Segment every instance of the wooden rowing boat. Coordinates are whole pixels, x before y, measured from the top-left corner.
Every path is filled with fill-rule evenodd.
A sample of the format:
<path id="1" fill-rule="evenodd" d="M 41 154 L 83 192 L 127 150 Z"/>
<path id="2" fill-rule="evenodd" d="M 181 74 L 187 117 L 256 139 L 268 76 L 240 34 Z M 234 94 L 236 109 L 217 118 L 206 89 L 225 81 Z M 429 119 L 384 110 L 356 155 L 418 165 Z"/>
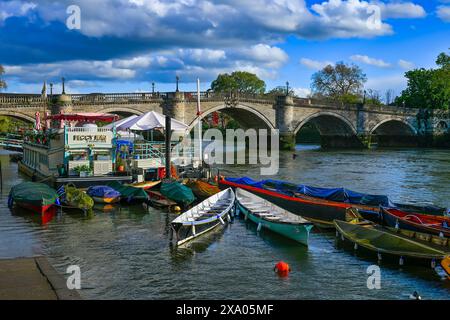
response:
<path id="1" fill-rule="evenodd" d="M 116 190 L 108 186 L 103 185 L 101 186 L 92 186 L 87 189 L 86 193 L 93 199 L 95 203 L 105 204 L 109 204 L 116 203 L 120 201 L 121 196 L 120 192 L 116 191 Z"/>
<path id="2" fill-rule="evenodd" d="M 219 186 L 211 184 L 205 181 L 203 181 L 199 179 L 188 179 L 184 184 L 188 186 L 192 191 L 196 197 L 200 199 L 204 199 L 209 197 L 219 192 L 220 192 Z"/>
<path id="3" fill-rule="evenodd" d="M 397 209 L 389 208 L 382 208 L 383 225 L 384 224 L 391 227 L 421 232 L 444 237 L 450 237 L 450 217 L 445 217 L 405 212 Z"/>
<path id="4" fill-rule="evenodd" d="M 46 213 L 51 207 L 59 202 L 59 198 L 57 192 L 46 184 L 33 182 L 23 182 L 11 188 L 8 199 L 8 205 L 11 209 L 14 204 L 20 207 L 25 209 L 42 215 Z"/>
<path id="5" fill-rule="evenodd" d="M 156 186 L 161 183 L 161 180 L 156 180 L 158 181 L 146 181 L 138 183 L 128 184 L 124 185 L 127 186 L 128 186 L 136 188 L 140 188 L 146 190 L 147 190 Z"/>
<path id="6" fill-rule="evenodd" d="M 343 238 L 348 240 L 357 246 L 367 249 L 378 254 L 379 261 L 382 255 L 386 255 L 399 257 L 402 265 L 408 257 L 413 261 L 419 260 L 422 262 L 430 262 L 433 268 L 437 262 L 441 262 L 441 267 L 450 275 L 450 252 L 442 247 L 436 247 L 430 244 L 417 241 L 400 235 L 378 226 L 373 223 L 365 221 L 366 222 L 350 223 L 336 220 L 334 221 L 337 232 L 337 236 L 341 235 Z"/>
<path id="7" fill-rule="evenodd" d="M 249 219 L 258 225 L 258 230 L 264 228 L 298 242 L 307 246 L 308 245 L 309 233 L 313 226 L 313 224 L 301 217 L 279 207 L 256 195 L 237 187 L 236 192 L 237 205 L 236 214 L 242 213 L 246 219 Z"/>
<path id="8" fill-rule="evenodd" d="M 245 178 L 223 178 L 219 180 L 219 188 L 224 189 L 230 187 L 244 189 L 265 199 L 274 204 L 295 214 L 300 212 L 303 217 L 324 228 L 334 228 L 333 220 L 340 220 L 345 221 L 345 216 L 348 209 L 353 208 L 358 209 L 359 213 L 366 219 L 373 221 L 377 223 L 381 223 L 381 219 L 380 206 L 390 206 L 409 211 L 412 210 L 418 210 L 421 212 L 431 212 L 436 215 L 444 215 L 447 209 L 428 206 L 424 207 L 399 204 L 391 202 L 387 196 L 379 195 L 372 195 L 359 193 L 343 188 L 319 188 L 293 184 L 288 182 L 272 180 L 254 181 L 252 179 L 244 177 Z"/>
<path id="9" fill-rule="evenodd" d="M 174 233 L 176 237 L 176 241 L 177 245 L 180 245 L 212 230 L 220 225 L 224 225 L 226 221 L 230 221 L 230 211 L 234 209 L 235 195 L 232 189 L 228 188 L 210 197 L 194 207 L 179 216 L 171 222 L 172 239 Z"/>

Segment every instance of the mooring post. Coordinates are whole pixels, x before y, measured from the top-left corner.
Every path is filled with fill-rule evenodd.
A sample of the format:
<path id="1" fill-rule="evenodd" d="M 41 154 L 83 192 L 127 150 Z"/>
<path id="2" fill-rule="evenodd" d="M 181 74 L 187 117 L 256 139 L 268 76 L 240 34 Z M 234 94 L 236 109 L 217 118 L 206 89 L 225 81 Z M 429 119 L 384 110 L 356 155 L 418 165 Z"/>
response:
<path id="1" fill-rule="evenodd" d="M 170 179 L 171 175 L 171 164 L 170 166 L 171 161 L 170 157 L 171 147 L 171 117 L 166 115 L 165 120 L 165 175 L 166 179 Z"/>

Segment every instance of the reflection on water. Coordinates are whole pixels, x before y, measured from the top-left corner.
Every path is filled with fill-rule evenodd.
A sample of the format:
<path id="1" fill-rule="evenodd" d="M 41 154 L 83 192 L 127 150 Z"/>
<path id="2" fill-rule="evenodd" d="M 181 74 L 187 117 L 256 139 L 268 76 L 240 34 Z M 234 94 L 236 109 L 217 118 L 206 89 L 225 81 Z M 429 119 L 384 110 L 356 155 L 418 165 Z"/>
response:
<path id="1" fill-rule="evenodd" d="M 7 207 L 7 195 L 11 186 L 23 180 L 17 173 L 17 165 L 9 162 L 8 156 L 1 157 L 4 183 L 0 206 L 0 258 L 45 254 L 62 274 L 70 264 L 79 264 L 82 274 L 82 286 L 81 295 L 86 298 L 153 299 L 237 299 L 241 298 L 258 299 L 272 298 L 279 299 L 406 299 L 416 289 L 424 299 L 450 299 L 449 280 L 427 268 L 408 266 L 400 267 L 394 264 L 382 264 L 382 290 L 367 290 L 367 267 L 377 262 L 372 257 L 335 246 L 334 232 L 325 233 L 316 227 L 312 231 L 308 248 L 267 231 L 257 232 L 255 225 L 237 219 L 232 223 L 180 248 L 170 246 L 169 223 L 177 215 L 138 205 L 127 207 L 114 206 L 97 207 L 90 216 L 79 212 L 56 212 L 52 220 L 45 224 L 30 214 L 11 212 Z M 296 151 L 298 157 L 294 160 L 290 152 L 281 154 L 279 179 L 320 186 L 335 187 L 343 186 L 362 192 L 389 194 L 395 201 L 433 203 L 450 207 L 448 185 L 450 178 L 450 152 L 443 150 L 419 150 L 323 151 L 317 148 L 303 147 Z M 234 176 L 246 175 L 260 179 L 258 166 L 234 166 L 222 169 L 222 173 Z M 280 259 L 290 264 L 292 271 L 289 277 L 281 279 L 274 274 L 273 267 Z"/>

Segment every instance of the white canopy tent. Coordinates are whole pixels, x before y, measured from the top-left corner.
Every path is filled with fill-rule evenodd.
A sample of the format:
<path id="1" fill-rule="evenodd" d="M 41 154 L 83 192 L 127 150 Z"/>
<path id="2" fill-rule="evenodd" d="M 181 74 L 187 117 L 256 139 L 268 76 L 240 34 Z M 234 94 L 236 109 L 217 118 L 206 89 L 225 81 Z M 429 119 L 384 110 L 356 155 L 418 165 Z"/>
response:
<path id="1" fill-rule="evenodd" d="M 117 127 L 126 123 L 138 117 L 137 115 L 132 115 L 132 116 L 122 119 L 107 125 L 102 128 L 112 129 L 115 125 L 116 129 Z"/>
<path id="2" fill-rule="evenodd" d="M 161 114 L 154 111 L 150 111 L 140 116 L 134 118 L 117 126 L 116 125 L 117 130 L 130 130 L 143 131 L 161 128 L 165 129 L 165 116 Z M 189 126 L 175 119 L 171 119 L 171 129 L 175 131 L 182 131 L 187 130 Z"/>

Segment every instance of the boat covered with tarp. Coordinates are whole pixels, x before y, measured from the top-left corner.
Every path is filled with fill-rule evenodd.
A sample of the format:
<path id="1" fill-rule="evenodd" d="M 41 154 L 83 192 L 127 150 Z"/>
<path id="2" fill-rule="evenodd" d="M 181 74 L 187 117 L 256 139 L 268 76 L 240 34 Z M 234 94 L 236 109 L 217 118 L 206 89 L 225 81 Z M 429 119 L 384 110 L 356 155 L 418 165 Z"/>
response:
<path id="1" fill-rule="evenodd" d="M 420 206 L 399 204 L 392 201 L 385 195 L 376 195 L 360 193 L 344 188 L 322 188 L 269 179 L 260 181 L 256 181 L 248 177 L 236 178 L 227 177 L 219 180 L 219 185 L 222 190 L 228 187 L 238 188 L 238 187 L 256 194 L 277 205 L 285 209 L 294 213 L 301 212 L 302 216 L 311 221 L 326 227 L 334 227 L 333 220 L 345 220 L 346 210 L 351 207 L 357 208 L 363 217 L 372 221 L 381 222 L 380 206 L 387 207 L 394 207 L 409 211 L 413 210 L 435 215 L 443 215 L 448 213 L 448 209 L 431 206 Z"/>
<path id="2" fill-rule="evenodd" d="M 99 185 L 97 186 L 92 186 L 88 188 L 86 193 L 90 196 L 91 196 L 95 203 L 107 204 L 116 203 L 120 201 L 121 196 L 120 192 L 117 191 L 111 187 L 106 185 Z"/>
<path id="3" fill-rule="evenodd" d="M 55 204 L 60 205 L 59 197 L 56 191 L 47 185 L 43 183 L 31 182 L 23 182 L 11 188 L 8 199 L 8 205 L 11 209 L 14 205 L 14 204 L 25 209 L 30 210 L 36 213 L 43 214 L 51 208 Z"/>
<path id="4" fill-rule="evenodd" d="M 132 203 L 142 203 L 148 200 L 148 195 L 143 188 L 137 188 L 132 186 L 126 185 L 124 185 L 116 181 L 112 181 L 107 184 L 107 185 L 115 190 L 120 193 L 121 201 L 124 202 L 131 204 Z"/>
<path id="5" fill-rule="evenodd" d="M 196 199 L 191 189 L 188 187 L 176 181 L 163 181 L 160 187 L 160 191 L 163 196 L 171 200 L 184 207 L 190 205 Z"/>
<path id="6" fill-rule="evenodd" d="M 411 239 L 378 226 L 371 222 L 364 221 L 360 222 L 349 222 L 334 220 L 338 238 L 349 240 L 353 244 L 354 249 L 361 247 L 376 253 L 379 260 L 381 260 L 383 255 L 398 257 L 401 265 L 410 260 L 413 262 L 425 262 L 430 264 L 433 269 L 437 262 L 439 262 L 448 275 L 450 271 L 450 250 L 443 247 L 434 246 L 434 245 Z"/>
<path id="7" fill-rule="evenodd" d="M 200 199 L 204 199 L 209 197 L 219 192 L 220 192 L 220 188 L 216 185 L 207 182 L 199 179 L 188 179 L 185 183 L 192 191 L 196 197 Z"/>
<path id="8" fill-rule="evenodd" d="M 232 189 L 229 188 L 206 199 L 189 210 L 180 215 L 171 222 L 171 238 L 176 240 L 177 245 L 180 245 L 212 230 L 220 225 L 225 225 L 226 221 L 231 221 L 230 213 L 234 209 L 235 199 L 235 195 Z M 175 239 L 173 236 L 175 233 Z"/>
<path id="9" fill-rule="evenodd" d="M 68 184 L 66 185 L 62 185 L 57 191 L 61 201 L 66 207 L 74 209 L 79 209 L 85 211 L 91 210 L 94 205 L 94 200 L 85 192 L 77 188 L 72 184 Z"/>

